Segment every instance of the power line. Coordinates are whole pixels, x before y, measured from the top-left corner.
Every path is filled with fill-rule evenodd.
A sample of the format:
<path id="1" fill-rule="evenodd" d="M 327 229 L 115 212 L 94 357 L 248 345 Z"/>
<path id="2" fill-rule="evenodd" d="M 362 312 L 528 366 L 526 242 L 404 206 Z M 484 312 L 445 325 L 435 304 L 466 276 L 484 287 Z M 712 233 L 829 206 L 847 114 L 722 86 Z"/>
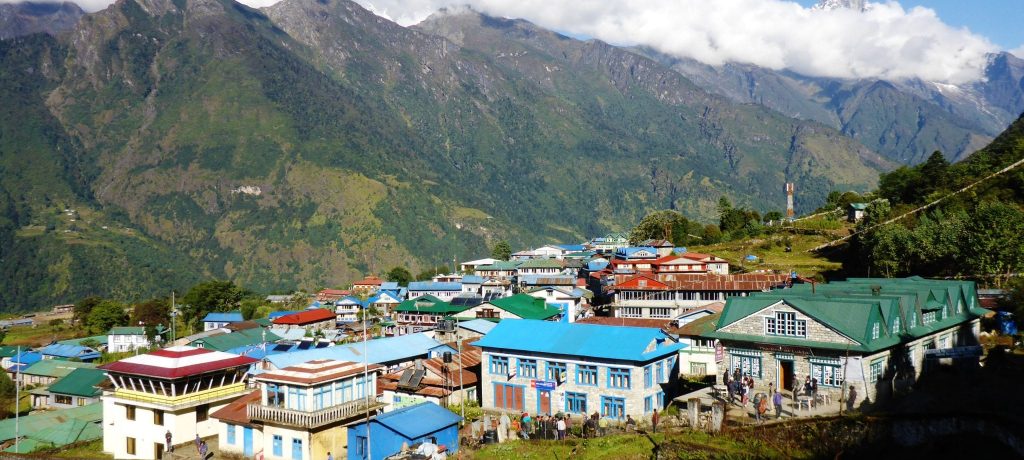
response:
<path id="1" fill-rule="evenodd" d="M 808 250 L 805 252 L 814 252 L 834 245 L 838 243 L 849 239 L 857 235 L 869 232 L 873 230 L 904 218 L 909 215 L 914 214 L 932 207 L 949 198 L 964 192 L 987 180 L 1011 170 L 1024 163 L 1024 158 L 1021 159 L 1002 169 L 968 185 L 960 189 L 950 193 L 931 202 L 895 217 L 850 234 L 840 238 L 823 244 Z"/>

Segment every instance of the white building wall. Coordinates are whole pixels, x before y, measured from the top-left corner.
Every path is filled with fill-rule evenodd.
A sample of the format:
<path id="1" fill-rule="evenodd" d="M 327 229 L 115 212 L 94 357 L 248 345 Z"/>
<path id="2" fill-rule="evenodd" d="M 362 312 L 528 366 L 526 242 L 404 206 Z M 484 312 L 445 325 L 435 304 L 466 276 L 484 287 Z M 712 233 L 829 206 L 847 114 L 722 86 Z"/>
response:
<path id="1" fill-rule="evenodd" d="M 165 444 L 165 431 L 170 430 L 172 434 L 172 443 L 177 444 L 193 440 L 197 434 L 202 438 L 217 436 L 220 430 L 219 423 L 216 419 L 210 418 L 197 424 L 195 407 L 179 410 L 178 412 L 164 411 L 164 424 L 155 425 L 153 411 L 160 407 L 151 405 L 141 406 L 132 401 L 118 398 L 111 394 L 102 396 L 103 410 L 104 451 L 111 454 L 118 459 L 155 459 L 155 444 Z M 127 453 L 127 437 L 135 438 L 136 452 L 134 456 Z M 209 413 L 213 413 L 231 401 L 227 400 L 209 406 Z M 127 405 L 135 406 L 135 420 L 128 420 L 126 416 Z"/>

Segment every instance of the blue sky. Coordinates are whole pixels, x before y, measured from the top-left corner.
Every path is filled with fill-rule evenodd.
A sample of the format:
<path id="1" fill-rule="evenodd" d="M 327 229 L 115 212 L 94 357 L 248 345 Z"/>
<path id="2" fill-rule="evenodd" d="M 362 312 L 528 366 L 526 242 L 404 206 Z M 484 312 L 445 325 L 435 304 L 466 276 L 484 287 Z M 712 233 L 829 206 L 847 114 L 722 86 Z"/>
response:
<path id="1" fill-rule="evenodd" d="M 897 2 L 907 9 L 918 6 L 933 9 L 944 22 L 952 26 L 969 28 L 973 32 L 984 36 L 1004 49 L 1014 49 L 1024 46 L 1024 0 L 901 0 Z M 808 6 L 816 4 L 818 0 L 797 0 L 801 5 Z"/>

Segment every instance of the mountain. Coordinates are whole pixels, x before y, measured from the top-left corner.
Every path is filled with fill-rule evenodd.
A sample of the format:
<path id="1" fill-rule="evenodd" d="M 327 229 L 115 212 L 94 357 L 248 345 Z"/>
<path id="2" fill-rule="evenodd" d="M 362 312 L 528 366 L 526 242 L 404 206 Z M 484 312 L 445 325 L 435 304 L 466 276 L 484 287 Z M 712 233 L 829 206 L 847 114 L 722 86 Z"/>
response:
<path id="1" fill-rule="evenodd" d="M 0 42 L 0 309 L 11 310 L 74 300 L 90 294 L 135 298 L 186 288 L 200 278 L 219 277 L 262 291 L 345 285 L 365 273 L 379 273 L 399 264 L 415 270 L 464 257 L 479 256 L 501 238 L 517 246 L 570 241 L 630 227 L 651 209 L 674 208 L 706 221 L 714 220 L 719 196 L 762 210 L 782 208 L 782 184 L 796 181 L 800 209 L 814 209 L 831 189 L 865 190 L 875 184 L 879 171 L 894 166 L 865 147 L 819 122 L 795 120 L 758 105 L 740 104 L 706 92 L 659 62 L 597 41 L 577 41 L 523 22 L 496 19 L 470 12 L 439 15 L 417 28 L 403 28 L 343 0 L 287 0 L 260 11 L 226 0 L 120 0 L 103 11 L 82 17 L 71 34 L 26 36 Z"/>
<path id="2" fill-rule="evenodd" d="M 70 2 L 52 3 L 20 2 L 22 3 L 6 3 L 0 4 L 0 39 L 9 38 L 42 32 L 52 35 L 71 29 L 85 12 L 75 4 Z"/>
<path id="3" fill-rule="evenodd" d="M 760 104 L 792 117 L 817 121 L 837 129 L 891 160 L 908 165 L 922 162 L 935 150 L 941 151 L 952 161 L 960 160 L 988 143 L 1024 111 L 1024 61 L 1006 52 L 990 56 L 983 80 L 959 86 L 920 81 L 847 80 L 805 76 L 791 71 L 777 71 L 747 64 L 730 63 L 722 66 L 710 66 L 691 59 L 672 57 L 647 48 L 636 50 L 673 68 L 702 88 L 737 102 Z"/>

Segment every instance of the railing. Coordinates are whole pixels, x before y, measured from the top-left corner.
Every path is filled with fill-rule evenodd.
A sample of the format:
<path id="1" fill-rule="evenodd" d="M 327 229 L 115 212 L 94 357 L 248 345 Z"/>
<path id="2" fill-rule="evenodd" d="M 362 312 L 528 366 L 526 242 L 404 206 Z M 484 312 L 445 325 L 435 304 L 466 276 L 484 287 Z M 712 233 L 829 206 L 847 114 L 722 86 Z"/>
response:
<path id="1" fill-rule="evenodd" d="M 118 389 L 113 392 L 113 396 L 122 399 L 151 404 L 175 408 L 201 404 L 206 402 L 218 400 L 244 393 L 248 390 L 243 382 L 238 383 L 193 393 L 188 393 L 176 396 L 163 395 L 124 389 Z"/>
<path id="2" fill-rule="evenodd" d="M 253 420 L 258 420 L 266 422 L 274 422 L 296 427 L 307 428 L 314 428 L 342 420 L 356 418 L 385 405 L 374 400 L 357 400 L 339 405 L 311 412 L 254 404 L 249 404 L 246 408 L 248 417 Z"/>

